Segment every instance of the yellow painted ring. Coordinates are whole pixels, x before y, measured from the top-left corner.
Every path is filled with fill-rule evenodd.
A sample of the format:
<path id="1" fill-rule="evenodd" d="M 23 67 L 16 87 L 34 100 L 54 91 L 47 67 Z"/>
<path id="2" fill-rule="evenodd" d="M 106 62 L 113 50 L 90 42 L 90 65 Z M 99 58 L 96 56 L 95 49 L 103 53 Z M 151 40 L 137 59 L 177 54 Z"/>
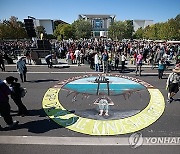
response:
<path id="1" fill-rule="evenodd" d="M 60 90 L 62 86 L 58 86 L 60 87 L 52 88 L 48 89 L 48 90 L 45 94 L 42 103 L 43 107 L 47 115 L 53 120 L 60 125 L 73 131 L 85 134 L 94 135 L 111 135 L 126 134 L 135 132 L 143 129 L 147 127 L 153 123 L 160 118 L 164 111 L 165 107 L 164 97 L 163 96 L 159 89 L 150 88 L 146 88 L 150 94 L 150 101 L 146 108 L 137 114 L 123 119 L 113 120 L 97 120 L 85 118 L 79 116 L 72 113 L 71 113 L 64 108 L 59 101 L 58 95 Z"/>

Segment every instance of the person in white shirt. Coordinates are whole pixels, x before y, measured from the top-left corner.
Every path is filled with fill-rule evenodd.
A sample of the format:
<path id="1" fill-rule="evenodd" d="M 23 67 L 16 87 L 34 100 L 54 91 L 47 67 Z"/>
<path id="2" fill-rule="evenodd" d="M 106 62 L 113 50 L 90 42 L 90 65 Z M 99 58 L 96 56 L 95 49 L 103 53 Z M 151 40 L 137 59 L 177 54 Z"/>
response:
<path id="1" fill-rule="evenodd" d="M 95 67 L 95 71 L 98 71 L 99 73 L 99 58 L 98 53 L 96 53 L 94 59 Z"/>
<path id="2" fill-rule="evenodd" d="M 80 66 L 80 50 L 77 48 L 75 51 L 74 55 L 75 55 L 77 65 Z"/>
<path id="3" fill-rule="evenodd" d="M 125 66 L 126 57 L 123 52 L 121 58 L 121 63 L 122 67 L 121 71 L 124 72 Z"/>

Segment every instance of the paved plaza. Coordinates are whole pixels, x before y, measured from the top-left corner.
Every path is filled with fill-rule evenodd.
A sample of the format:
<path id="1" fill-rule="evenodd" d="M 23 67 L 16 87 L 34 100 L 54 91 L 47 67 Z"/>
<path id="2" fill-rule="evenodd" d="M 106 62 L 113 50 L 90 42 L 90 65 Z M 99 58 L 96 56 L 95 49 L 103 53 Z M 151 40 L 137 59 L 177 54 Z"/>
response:
<path id="1" fill-rule="evenodd" d="M 106 151 L 112 151 L 112 153 L 119 153 L 119 151 L 125 151 L 122 153 L 132 153 L 137 152 L 142 154 L 145 149 L 157 153 L 162 149 L 166 154 L 171 152 L 177 153 L 178 145 L 161 146 L 159 145 L 142 145 L 134 150 L 129 143 L 129 137 L 134 133 L 139 133 L 144 137 L 179 137 L 180 133 L 179 128 L 179 108 L 180 110 L 179 101 L 180 96 L 179 92 L 175 97 L 175 101 L 170 104 L 166 104 L 167 92 L 165 89 L 165 85 L 168 75 L 171 71 L 171 68 L 165 72 L 163 79 L 158 79 L 157 73 L 157 69 L 152 69 L 145 65 L 143 68 L 142 76 L 136 76 L 134 70 L 134 65 L 127 65 L 126 71 L 122 74 L 117 71 L 113 71 L 107 74 L 110 80 L 117 78 L 117 80 L 134 80 L 129 82 L 144 83 L 144 90 L 135 91 L 129 91 L 119 95 L 113 95 L 111 85 L 110 88 L 110 97 L 115 104 L 109 110 L 109 117 L 99 116 L 97 106 L 92 102 L 96 99 L 97 95 L 87 95 L 80 93 L 74 93 L 62 88 L 66 84 L 87 78 L 88 82 L 93 77 L 101 76 L 102 72 L 96 72 L 90 68 L 87 64 L 78 67 L 77 65 L 69 66 L 62 63 L 49 70 L 46 65 L 28 65 L 27 82 L 21 83 L 23 87 L 26 87 L 28 92 L 23 100 L 23 102 L 27 107 L 31 115 L 23 117 L 17 116 L 17 108 L 10 98 L 10 102 L 13 119 L 19 121 L 19 125 L 10 131 L 6 126 L 2 118 L 0 118 L 1 124 L 5 128 L 0 131 L 1 153 L 14 153 L 14 148 L 16 149 L 15 153 L 30 153 L 29 149 L 35 153 L 38 153 L 45 150 L 49 151 L 53 150 L 58 154 L 60 149 L 64 154 L 71 150 L 75 153 L 110 153 Z M 15 65 L 6 65 L 6 72 L 1 73 L 1 78 L 4 79 L 8 76 L 12 75 L 19 78 L 18 74 L 15 70 Z M 94 151 L 90 152 L 92 147 Z M 76 145 L 76 149 L 72 148 Z"/>

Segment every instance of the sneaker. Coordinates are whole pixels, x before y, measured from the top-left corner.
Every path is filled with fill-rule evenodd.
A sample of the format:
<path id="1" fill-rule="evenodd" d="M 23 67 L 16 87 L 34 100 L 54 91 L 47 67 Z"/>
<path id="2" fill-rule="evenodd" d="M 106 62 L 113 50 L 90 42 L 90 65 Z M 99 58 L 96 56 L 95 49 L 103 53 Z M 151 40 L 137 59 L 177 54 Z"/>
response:
<path id="1" fill-rule="evenodd" d="M 167 99 L 167 103 L 169 103 L 169 104 L 175 99 L 171 98 L 169 99 Z"/>
<path id="2" fill-rule="evenodd" d="M 168 99 L 166 100 L 169 105 L 171 103 L 170 100 L 170 99 Z"/>
<path id="3" fill-rule="evenodd" d="M 100 113 L 99 112 L 99 116 L 102 116 L 104 114 Z"/>
<path id="4" fill-rule="evenodd" d="M 103 115 L 108 116 L 110 115 L 106 113 Z"/>
<path id="5" fill-rule="evenodd" d="M 12 128 L 18 125 L 19 121 L 13 121 L 13 124 L 9 125 L 9 128 Z"/>

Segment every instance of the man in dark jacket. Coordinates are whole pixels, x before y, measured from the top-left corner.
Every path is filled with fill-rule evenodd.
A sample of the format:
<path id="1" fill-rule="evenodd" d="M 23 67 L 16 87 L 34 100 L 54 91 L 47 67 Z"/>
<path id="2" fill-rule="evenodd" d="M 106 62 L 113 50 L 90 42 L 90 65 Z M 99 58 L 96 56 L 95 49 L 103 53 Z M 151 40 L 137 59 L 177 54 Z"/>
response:
<path id="1" fill-rule="evenodd" d="M 9 88 L 4 82 L 0 80 L 0 113 L 7 125 L 11 128 L 14 127 L 17 123 L 18 125 L 18 121 L 13 121 L 12 116 L 10 114 L 10 110 L 9 99 L 8 94 L 9 96 L 11 92 Z"/>

